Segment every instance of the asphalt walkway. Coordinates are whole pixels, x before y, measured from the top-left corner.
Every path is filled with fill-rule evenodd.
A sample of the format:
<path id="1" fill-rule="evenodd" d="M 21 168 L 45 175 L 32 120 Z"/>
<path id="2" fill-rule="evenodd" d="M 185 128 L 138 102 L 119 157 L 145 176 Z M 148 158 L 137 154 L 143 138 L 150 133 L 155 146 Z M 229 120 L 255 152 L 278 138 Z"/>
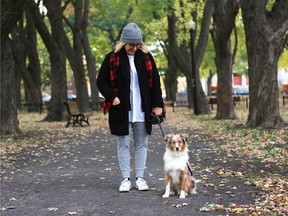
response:
<path id="1" fill-rule="evenodd" d="M 190 163 L 192 163 L 194 176 L 198 181 L 198 194 L 189 196 L 184 199 L 179 199 L 176 195 L 166 199 L 161 198 L 164 192 L 163 156 L 165 148 L 165 143 L 158 126 L 156 125 L 149 139 L 149 149 L 145 179 L 151 187 L 149 191 L 138 191 L 133 187 L 129 193 L 119 193 L 118 189 L 121 178 L 117 160 L 115 139 L 107 132 L 100 131 L 84 136 L 75 137 L 73 140 L 63 139 L 52 148 L 30 149 L 14 157 L 13 168 L 1 170 L 1 208 L 0 215 L 5 216 L 42 216 L 58 215 L 62 216 L 71 215 L 99 216 L 106 215 L 153 215 L 158 216 L 165 215 L 231 215 L 224 212 L 198 211 L 209 204 L 222 204 L 226 206 L 230 203 L 245 204 L 254 203 L 253 195 L 256 191 L 255 187 L 244 184 L 245 180 L 238 175 L 232 175 L 224 177 L 219 174 L 222 168 L 238 173 L 246 172 L 240 160 L 233 156 L 215 151 L 213 147 L 217 143 L 201 138 L 192 131 L 176 131 L 189 134 Z M 165 134 L 175 131 L 175 129 L 164 125 Z M 135 186 L 134 176 L 132 171 L 132 186 Z"/>

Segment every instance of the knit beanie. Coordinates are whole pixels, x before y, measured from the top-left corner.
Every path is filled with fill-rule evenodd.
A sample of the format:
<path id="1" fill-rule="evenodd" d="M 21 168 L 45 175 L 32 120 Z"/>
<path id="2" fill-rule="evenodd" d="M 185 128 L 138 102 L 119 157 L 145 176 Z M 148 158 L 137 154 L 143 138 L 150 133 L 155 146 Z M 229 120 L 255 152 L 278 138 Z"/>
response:
<path id="1" fill-rule="evenodd" d="M 121 41 L 125 43 L 135 44 L 136 43 L 142 43 L 142 39 L 141 30 L 138 26 L 138 25 L 134 23 L 130 23 L 124 27 L 121 34 L 120 41 Z"/>

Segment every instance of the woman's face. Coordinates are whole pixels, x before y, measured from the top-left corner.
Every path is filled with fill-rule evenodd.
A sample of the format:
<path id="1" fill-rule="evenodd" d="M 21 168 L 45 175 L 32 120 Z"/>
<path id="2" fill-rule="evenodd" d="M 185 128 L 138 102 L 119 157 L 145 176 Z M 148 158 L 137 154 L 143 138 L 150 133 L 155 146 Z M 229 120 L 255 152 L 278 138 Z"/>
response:
<path id="1" fill-rule="evenodd" d="M 140 48 L 141 44 L 140 43 L 138 44 L 125 44 L 125 50 L 128 55 L 134 55 L 138 48 Z"/>

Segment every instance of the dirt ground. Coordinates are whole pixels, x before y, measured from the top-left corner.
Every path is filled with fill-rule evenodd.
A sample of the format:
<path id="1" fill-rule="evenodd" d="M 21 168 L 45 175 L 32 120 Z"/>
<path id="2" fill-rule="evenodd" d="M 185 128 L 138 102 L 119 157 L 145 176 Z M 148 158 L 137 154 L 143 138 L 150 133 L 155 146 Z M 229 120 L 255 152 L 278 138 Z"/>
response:
<path id="1" fill-rule="evenodd" d="M 118 188 L 121 180 L 116 151 L 115 138 L 106 130 L 91 132 L 82 136 L 76 136 L 54 141 L 52 136 L 50 148 L 45 145 L 34 148 L 29 148 L 17 154 L 11 155 L 9 165 L 2 166 L 1 173 L 1 216 L 18 216 L 27 215 L 32 216 L 47 215 L 85 215 L 89 216 L 106 215 L 214 215 L 234 215 L 230 212 L 220 211 L 211 211 L 211 209 L 222 205 L 227 208 L 232 202 L 236 205 L 253 203 L 258 190 L 243 178 L 247 169 L 247 164 L 243 163 L 241 159 L 234 155 L 219 152 L 213 147 L 220 144 L 200 136 L 194 130 L 178 131 L 173 127 L 164 124 L 163 129 L 165 134 L 176 132 L 189 134 L 190 162 L 192 166 L 194 176 L 197 180 L 198 194 L 189 196 L 183 200 L 176 196 L 172 196 L 166 199 L 161 198 L 164 192 L 163 156 L 165 149 L 165 143 L 158 125 L 153 126 L 153 133 L 149 139 L 149 149 L 145 179 L 150 186 L 150 190 L 141 192 L 135 189 L 134 172 L 131 172 L 132 188 L 129 193 L 119 193 Z M 132 153 L 132 166 L 134 156 Z"/>

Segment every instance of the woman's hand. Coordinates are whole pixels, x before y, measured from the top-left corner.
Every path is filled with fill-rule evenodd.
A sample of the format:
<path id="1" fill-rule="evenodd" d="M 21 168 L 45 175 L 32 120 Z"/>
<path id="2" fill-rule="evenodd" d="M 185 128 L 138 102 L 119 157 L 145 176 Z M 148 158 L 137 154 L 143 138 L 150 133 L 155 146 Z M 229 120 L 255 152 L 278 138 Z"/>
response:
<path id="1" fill-rule="evenodd" d="M 156 107 L 152 109 L 152 112 L 157 116 L 161 116 L 162 112 L 162 108 L 160 107 Z"/>
<path id="2" fill-rule="evenodd" d="M 113 106 L 120 104 L 120 99 L 117 97 L 115 97 L 112 103 Z"/>

